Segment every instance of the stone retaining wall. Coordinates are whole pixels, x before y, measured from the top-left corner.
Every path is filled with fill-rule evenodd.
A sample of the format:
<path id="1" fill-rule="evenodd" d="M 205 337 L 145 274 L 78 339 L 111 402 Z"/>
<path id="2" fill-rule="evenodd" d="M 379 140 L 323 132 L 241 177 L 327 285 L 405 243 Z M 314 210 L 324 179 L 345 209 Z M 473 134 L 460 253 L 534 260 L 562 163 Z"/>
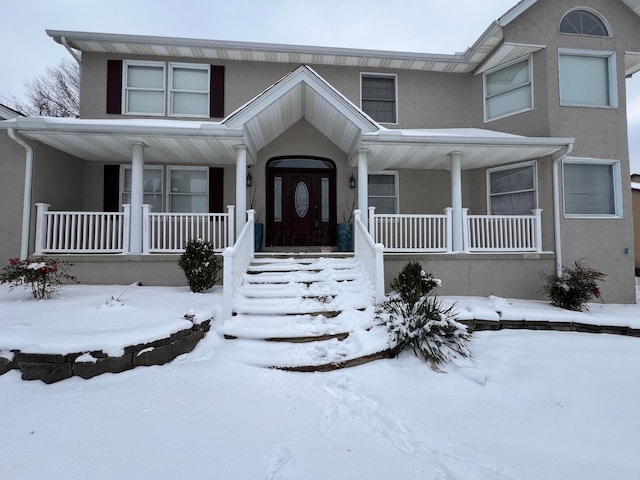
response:
<path id="1" fill-rule="evenodd" d="M 541 330 L 570 331 L 577 332 L 611 334 L 638 337 L 640 337 L 640 330 L 625 326 L 596 325 L 574 322 L 531 321 L 521 320 L 502 320 L 498 321 L 484 320 L 459 320 L 460 323 L 467 325 L 469 334 L 475 331 L 491 330 L 514 329 Z"/>
<path id="2" fill-rule="evenodd" d="M 12 350 L 13 358 L 7 359 L 0 357 L 0 375 L 14 369 L 19 369 L 22 373 L 22 380 L 41 380 L 48 384 L 56 382 L 73 376 L 77 376 L 87 379 L 105 373 L 119 373 L 140 366 L 161 365 L 171 361 L 180 355 L 192 351 L 210 328 L 210 319 L 199 324 L 195 324 L 189 329 L 179 331 L 166 338 L 152 342 L 125 347 L 123 356 L 111 357 L 101 351 L 81 352 L 64 355 L 24 353 L 18 350 Z M 96 361 L 76 361 L 79 357 L 89 353 Z"/>

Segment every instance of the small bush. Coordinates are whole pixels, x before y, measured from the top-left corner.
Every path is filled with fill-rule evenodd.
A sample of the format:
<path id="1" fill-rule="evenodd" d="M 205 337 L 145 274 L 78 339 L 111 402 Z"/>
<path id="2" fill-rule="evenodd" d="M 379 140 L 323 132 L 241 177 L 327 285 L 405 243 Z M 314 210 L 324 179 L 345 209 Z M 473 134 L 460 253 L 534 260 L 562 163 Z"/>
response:
<path id="1" fill-rule="evenodd" d="M 391 282 L 390 286 L 400 297 L 403 301 L 409 304 L 415 304 L 421 298 L 430 294 L 436 287 L 440 286 L 440 280 L 434 278 L 430 273 L 426 273 L 418 262 L 414 261 L 406 264 L 396 278 Z"/>
<path id="2" fill-rule="evenodd" d="M 50 298 L 53 293 L 60 289 L 63 283 L 72 282 L 77 282 L 77 278 L 67 273 L 67 266 L 70 266 L 66 262 L 40 257 L 36 257 L 26 260 L 21 260 L 18 258 L 11 258 L 8 266 L 5 266 L 0 274 L 0 284 L 9 283 L 11 289 L 17 286 L 23 285 L 31 287 L 33 298 L 41 299 L 46 298 Z"/>
<path id="3" fill-rule="evenodd" d="M 436 366 L 443 363 L 452 362 L 457 358 L 470 356 L 468 345 L 471 339 L 466 326 L 456 321 L 454 307 L 443 308 L 441 302 L 434 296 L 430 295 L 440 282 L 424 271 L 418 262 L 409 262 L 391 284 L 397 293 L 383 303 L 377 306 L 376 317 L 378 323 L 386 326 L 397 354 L 407 347 L 411 347 L 416 356 Z"/>
<path id="4" fill-rule="evenodd" d="M 215 256 L 213 244 L 210 242 L 199 240 L 191 240 L 185 245 L 185 250 L 178 261 L 178 265 L 184 272 L 190 288 L 194 292 L 201 292 L 210 289 L 216 282 L 221 266 L 219 259 Z"/>
<path id="5" fill-rule="evenodd" d="M 549 274 L 543 274 L 544 283 L 543 291 L 550 299 L 552 305 L 574 311 L 581 311 L 587 309 L 586 304 L 593 297 L 599 297 L 600 294 L 597 282 L 604 279 L 606 275 L 584 264 L 582 260 L 576 260 L 573 267 L 564 267 L 561 276 L 555 273 Z"/>

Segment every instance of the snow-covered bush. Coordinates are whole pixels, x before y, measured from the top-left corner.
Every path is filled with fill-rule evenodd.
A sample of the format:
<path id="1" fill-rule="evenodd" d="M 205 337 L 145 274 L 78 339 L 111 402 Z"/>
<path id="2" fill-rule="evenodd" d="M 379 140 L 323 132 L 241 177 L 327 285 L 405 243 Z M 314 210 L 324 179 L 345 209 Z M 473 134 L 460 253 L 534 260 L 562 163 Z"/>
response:
<path id="1" fill-rule="evenodd" d="M 38 299 L 49 298 L 56 291 L 61 288 L 63 283 L 77 282 L 76 278 L 68 273 L 66 268 L 69 264 L 58 260 L 41 257 L 34 257 L 27 260 L 21 260 L 18 258 L 13 258 L 9 260 L 9 265 L 4 267 L 0 275 L 0 283 L 9 283 L 11 289 L 17 286 L 23 285 L 31 287 L 33 297 Z"/>
<path id="2" fill-rule="evenodd" d="M 413 261 L 406 264 L 400 272 L 397 277 L 393 279 L 390 285 L 393 290 L 407 303 L 416 303 L 420 298 L 430 294 L 436 287 L 440 286 L 440 279 L 434 279 L 430 273 L 425 272 L 419 262 Z"/>
<path id="3" fill-rule="evenodd" d="M 210 289 L 216 282 L 221 266 L 219 259 L 215 255 L 213 243 L 198 239 L 187 241 L 185 249 L 178 262 L 178 266 L 183 270 L 190 288 L 194 292 L 201 292 Z"/>
<path id="4" fill-rule="evenodd" d="M 434 295 L 430 295 L 440 282 L 424 271 L 418 262 L 409 262 L 391 284 L 397 291 L 389 299 L 377 306 L 376 316 L 378 323 L 386 326 L 397 354 L 407 347 L 411 347 L 416 356 L 435 365 L 453 361 L 457 358 L 471 356 L 468 347 L 471 338 L 466 326 L 456 321 L 454 307 L 444 308 L 440 300 Z"/>
<path id="5" fill-rule="evenodd" d="M 576 311 L 581 311 L 587 308 L 586 303 L 593 297 L 600 297 L 600 292 L 599 287 L 597 282 L 604 279 L 606 275 L 588 266 L 581 260 L 576 260 L 573 267 L 564 267 L 561 276 L 554 273 L 542 275 L 545 282 L 543 286 L 543 291 L 550 299 L 552 305 L 566 309 Z"/>

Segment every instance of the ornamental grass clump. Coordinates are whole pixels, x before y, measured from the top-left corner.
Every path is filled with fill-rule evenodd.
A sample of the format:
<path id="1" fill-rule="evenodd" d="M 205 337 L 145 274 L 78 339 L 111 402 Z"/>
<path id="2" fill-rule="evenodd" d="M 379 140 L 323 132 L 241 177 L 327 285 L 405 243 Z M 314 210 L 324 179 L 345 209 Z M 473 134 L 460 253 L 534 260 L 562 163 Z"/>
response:
<path id="1" fill-rule="evenodd" d="M 61 288 L 63 284 L 72 282 L 77 283 L 77 278 L 67 272 L 67 268 L 70 264 L 58 260 L 41 257 L 35 257 L 25 260 L 21 260 L 18 258 L 13 258 L 9 260 L 9 265 L 4 267 L 0 275 L 0 284 L 9 283 L 11 289 L 23 284 L 27 289 L 30 285 L 33 298 L 39 299 L 50 298 L 52 294 Z"/>
<path id="2" fill-rule="evenodd" d="M 588 266 L 581 260 L 576 260 L 573 267 L 563 267 L 561 276 L 555 273 L 547 274 L 543 274 L 543 278 L 545 282 L 542 290 L 549 298 L 552 305 L 569 310 L 576 311 L 588 310 L 586 303 L 594 297 L 598 298 L 600 295 L 600 290 L 598 285 L 598 281 L 602 281 L 606 276 L 605 274 Z"/>
<path id="3" fill-rule="evenodd" d="M 390 335 L 390 340 L 397 354 L 410 346 L 416 356 L 437 366 L 444 363 L 452 362 L 457 358 L 470 357 L 469 345 L 471 338 L 466 326 L 456 321 L 454 307 L 443 308 L 441 301 L 431 293 L 441 282 L 424 271 L 418 262 L 412 262 L 407 264 L 391 284 L 396 291 L 390 298 L 377 306 L 377 321 L 386 327 Z"/>
<path id="4" fill-rule="evenodd" d="M 219 260 L 215 255 L 213 244 L 210 242 L 197 239 L 187 242 L 185 249 L 178 262 L 178 266 L 183 270 L 191 291 L 198 293 L 209 289 L 216 283 L 218 274 L 221 268 L 221 264 Z"/>

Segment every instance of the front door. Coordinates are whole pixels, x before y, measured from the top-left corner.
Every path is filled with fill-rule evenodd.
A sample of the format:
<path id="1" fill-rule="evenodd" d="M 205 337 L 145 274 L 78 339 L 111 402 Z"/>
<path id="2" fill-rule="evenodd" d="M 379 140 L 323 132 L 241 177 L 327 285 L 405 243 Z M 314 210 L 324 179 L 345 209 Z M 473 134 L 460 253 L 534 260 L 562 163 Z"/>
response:
<path id="1" fill-rule="evenodd" d="M 330 160 L 304 157 L 275 158 L 267 164 L 267 221 L 266 246 L 327 246 L 335 244 L 335 165 Z"/>

